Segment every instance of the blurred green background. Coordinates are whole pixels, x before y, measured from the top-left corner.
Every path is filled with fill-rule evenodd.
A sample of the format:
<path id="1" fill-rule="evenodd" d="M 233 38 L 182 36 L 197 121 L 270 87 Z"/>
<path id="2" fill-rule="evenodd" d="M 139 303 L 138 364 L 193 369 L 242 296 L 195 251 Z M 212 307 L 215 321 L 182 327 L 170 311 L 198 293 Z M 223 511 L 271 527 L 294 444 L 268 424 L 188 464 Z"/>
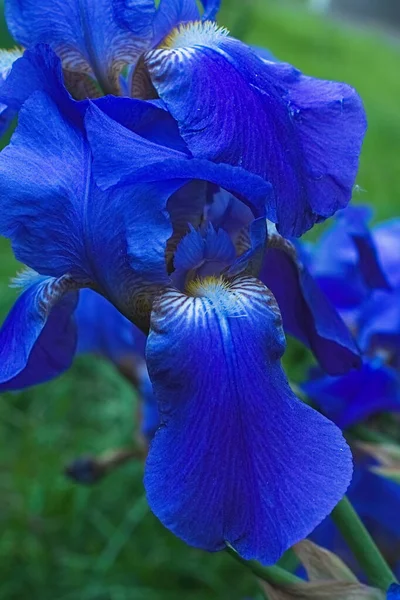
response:
<path id="1" fill-rule="evenodd" d="M 189 548 L 164 530 L 147 508 L 141 481 L 142 467 L 131 463 L 92 488 L 75 486 L 63 476 L 63 465 L 79 455 L 130 443 L 134 418 L 134 397 L 129 387 L 109 364 L 93 358 L 77 359 L 72 369 L 58 380 L 21 393 L 3 394 L 0 404 L 0 520 L 0 600 L 33 598 L 43 600 L 239 600 L 250 596 L 257 599 L 257 586 L 249 574 L 225 554 L 211 555 Z M 282 8 L 281 3 L 264 0 L 226 0 L 219 21 L 230 29 L 233 34 L 253 44 L 269 47 L 276 56 L 295 65 L 308 74 L 345 81 L 356 87 L 364 100 L 369 120 L 369 130 L 363 151 L 355 201 L 372 203 L 379 220 L 399 214 L 400 200 L 400 48 L 380 34 L 358 30 L 347 24 L 333 22 L 307 12 L 304 3 Z M 0 311 L 3 318 L 16 292 L 8 288 L 8 281 L 18 268 L 5 240 L 0 240 Z M 7 47 L 13 44 L 2 21 L 0 28 L 0 45 Z M 286 361 L 289 368 L 295 367 L 296 353 L 294 349 Z"/>

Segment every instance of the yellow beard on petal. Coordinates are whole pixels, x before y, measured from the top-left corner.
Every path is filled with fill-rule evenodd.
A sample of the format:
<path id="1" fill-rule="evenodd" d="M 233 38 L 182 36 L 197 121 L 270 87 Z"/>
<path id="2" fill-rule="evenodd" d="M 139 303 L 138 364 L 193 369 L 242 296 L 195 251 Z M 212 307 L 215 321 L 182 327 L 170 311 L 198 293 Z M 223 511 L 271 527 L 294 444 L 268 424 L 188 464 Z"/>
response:
<path id="1" fill-rule="evenodd" d="M 229 35 L 229 31 L 224 27 L 220 27 L 213 21 L 195 21 L 183 24 L 175 28 L 165 39 L 161 44 L 159 48 L 172 49 L 188 47 L 193 47 L 198 45 L 213 46 L 217 46 L 221 40 Z"/>

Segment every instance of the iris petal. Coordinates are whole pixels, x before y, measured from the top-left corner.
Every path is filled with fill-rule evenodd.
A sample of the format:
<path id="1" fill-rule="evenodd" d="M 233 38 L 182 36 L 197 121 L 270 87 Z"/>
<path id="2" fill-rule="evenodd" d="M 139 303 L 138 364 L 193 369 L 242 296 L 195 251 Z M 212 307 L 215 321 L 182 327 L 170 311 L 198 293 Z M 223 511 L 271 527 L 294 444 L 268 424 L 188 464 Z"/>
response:
<path id="1" fill-rule="evenodd" d="M 153 45 L 158 45 L 175 27 L 181 23 L 199 20 L 200 14 L 197 5 L 196 0 L 161 0 L 153 24 L 154 30 Z"/>
<path id="2" fill-rule="evenodd" d="M 285 345 L 275 301 L 267 289 L 254 278 L 238 278 L 228 284 L 217 281 L 200 284 L 197 297 L 188 297 L 169 288 L 154 307 L 147 349 L 148 368 L 159 405 L 161 424 L 151 445 L 146 467 L 145 484 L 150 505 L 163 524 L 188 543 L 210 551 L 222 550 L 229 543 L 246 559 L 255 558 L 266 564 L 274 563 L 288 547 L 304 537 L 327 515 L 344 493 L 351 478 L 351 454 L 338 429 L 323 417 L 298 400 L 291 391 L 279 363 Z"/>
<path id="3" fill-rule="evenodd" d="M 365 362 L 360 370 L 351 372 L 341 377 L 322 376 L 311 380 L 302 386 L 305 392 L 314 400 L 324 413 L 342 428 L 346 428 L 354 424 L 362 422 L 377 413 L 393 410 L 400 410 L 399 377 L 395 370 L 384 365 L 378 360 Z"/>
<path id="4" fill-rule="evenodd" d="M 14 62 L 7 78 L 0 88 L 0 101 L 16 113 L 32 94 L 39 91 L 46 93 L 72 120 L 79 122 L 82 119 L 78 103 L 71 102 L 71 98 L 64 86 L 60 60 L 50 47 L 44 44 L 39 44 L 33 48 L 25 51 L 22 57 Z"/>
<path id="5" fill-rule="evenodd" d="M 361 361 L 358 348 L 351 334 L 339 314 L 320 288 L 307 269 L 299 260 L 294 246 L 289 242 L 277 234 L 272 234 L 269 239 L 260 278 L 272 291 L 278 303 L 282 314 L 284 329 L 310 347 L 324 370 L 331 374 L 340 374 L 361 366 Z"/>
<path id="6" fill-rule="evenodd" d="M 3 210 L 0 220 L 0 233 L 10 238 L 17 258 L 40 273 L 58 277 L 68 272 L 84 286 L 94 287 L 109 299 L 129 318 L 140 320 L 140 326 L 146 328 L 149 316 L 146 299 L 142 296 L 144 285 L 152 286 L 153 291 L 167 280 L 165 265 L 165 247 L 172 230 L 165 208 L 169 198 L 183 183 L 172 180 L 165 182 L 134 184 L 104 192 L 97 187 L 92 176 L 92 157 L 84 133 L 65 119 L 53 102 L 41 92 L 36 92 L 21 109 L 19 124 L 10 144 L 0 155 L 0 192 L 4 199 Z M 151 227 L 156 241 L 150 248 L 147 242 Z"/>
<path id="7" fill-rule="evenodd" d="M 266 198 L 271 192 L 271 186 L 259 177 L 247 172 L 239 167 L 235 167 L 225 164 L 216 164 L 207 160 L 195 158 L 188 152 L 154 143 L 119 125 L 99 110 L 96 106 L 92 105 L 86 115 L 86 127 L 94 158 L 94 169 L 96 180 L 101 187 L 106 189 L 120 182 L 155 182 L 176 179 L 184 180 L 198 179 L 214 183 L 236 194 L 252 207 L 255 212 L 262 213 Z M 116 105 L 121 99 L 115 99 Z"/>
<path id="8" fill-rule="evenodd" d="M 27 288 L 16 301 L 0 331 L 0 391 L 19 389 L 46 381 L 58 375 L 70 367 L 75 352 L 76 342 L 76 329 L 72 317 L 77 301 L 77 287 L 74 281 L 68 276 L 57 279 L 37 276 L 32 278 Z"/>
<path id="9" fill-rule="evenodd" d="M 22 51 L 18 49 L 12 50 L 0 50 L 0 94 L 4 83 L 8 77 L 12 69 L 12 66 L 15 61 L 22 56 Z M 0 103 L 0 137 L 6 131 L 15 115 L 15 111 L 5 103 L 5 104 Z"/>
<path id="10" fill-rule="evenodd" d="M 40 0 L 6 0 L 6 18 L 10 31 L 18 42 L 27 47 L 40 43 L 49 44 L 62 59 L 63 67 L 66 71 L 95 76 L 106 93 L 119 93 L 119 75 L 124 65 L 134 63 L 144 48 L 148 47 L 148 40 L 151 40 L 154 5 L 150 0 L 141 0 L 141 10 L 136 11 L 135 35 L 117 22 L 112 2 L 108 0 Z"/>
<path id="11" fill-rule="evenodd" d="M 145 59 L 153 84 L 179 125 L 181 133 L 193 155 L 240 166 L 265 178 L 273 185 L 275 199 L 268 204 L 267 217 L 277 224 L 279 232 L 285 236 L 299 236 L 315 223 L 328 217 L 348 204 L 357 171 L 359 154 L 366 127 L 365 116 L 361 101 L 355 91 L 345 84 L 323 81 L 303 76 L 289 65 L 261 60 L 250 48 L 227 36 L 225 31 L 209 23 L 202 24 L 196 23 L 178 28 L 162 47 L 146 54 Z"/>
<path id="12" fill-rule="evenodd" d="M 385 254 L 381 256 L 378 240 L 373 232 L 369 232 L 368 223 L 371 217 L 371 211 L 369 207 L 361 206 L 350 206 L 339 212 L 334 223 L 321 237 L 317 244 L 311 248 L 309 264 L 312 273 L 326 294 L 336 307 L 343 310 L 350 310 L 358 307 L 370 294 L 373 289 L 390 289 L 390 278 L 386 274 L 385 260 L 391 260 L 387 257 L 391 254 L 393 263 L 396 251 L 385 252 L 384 232 L 382 236 L 382 252 Z"/>

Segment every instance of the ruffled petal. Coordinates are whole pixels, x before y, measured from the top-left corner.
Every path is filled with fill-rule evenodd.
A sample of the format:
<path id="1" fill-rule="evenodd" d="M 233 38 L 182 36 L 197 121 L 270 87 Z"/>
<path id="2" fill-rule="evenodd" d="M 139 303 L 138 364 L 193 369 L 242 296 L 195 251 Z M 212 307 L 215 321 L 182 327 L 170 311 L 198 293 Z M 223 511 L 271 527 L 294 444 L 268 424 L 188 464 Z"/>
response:
<path id="1" fill-rule="evenodd" d="M 255 558 L 266 564 L 275 563 L 286 549 L 304 537 L 328 514 L 344 493 L 351 478 L 351 454 L 339 430 L 322 416 L 298 400 L 292 393 L 279 363 L 285 344 L 275 301 L 269 291 L 255 278 L 237 278 L 230 282 L 219 280 L 199 282 L 195 297 L 188 297 L 172 289 L 167 290 L 155 305 L 147 348 L 148 369 L 159 404 L 161 424 L 151 445 L 146 467 L 145 485 L 150 506 L 163 524 L 189 544 L 211 551 L 220 550 L 231 544 L 245 559 Z"/>
<path id="2" fill-rule="evenodd" d="M 20 389 L 52 379 L 70 367 L 76 349 L 76 328 L 72 317 L 77 301 L 77 285 L 68 275 L 58 279 L 42 277 L 30 272 L 22 275 L 17 285 L 26 284 L 27 288 L 16 301 L 4 323 L 0 331 L 0 391 Z"/>
<path id="3" fill-rule="evenodd" d="M 369 362 L 365 362 L 360 370 L 353 371 L 341 377 L 324 376 L 313 379 L 301 386 L 308 396 L 313 399 L 326 415 L 342 428 L 346 428 L 354 424 L 364 421 L 373 415 L 381 412 L 400 409 L 400 382 L 399 377 L 395 370 L 385 365 L 378 359 Z"/>
<path id="4" fill-rule="evenodd" d="M 93 76 L 98 82 L 105 93 L 119 93 L 119 75 L 124 66 L 134 63 L 151 41 L 152 31 L 152 21 L 154 14 L 154 3 L 149 0 L 142 0 L 136 11 L 135 34 L 122 26 L 120 21 L 117 22 L 113 4 L 110 0 L 40 0 L 6 0 L 6 17 L 9 29 L 18 42 L 28 47 L 38 43 L 48 43 L 62 59 L 63 68 L 67 71 Z"/>
<path id="5" fill-rule="evenodd" d="M 366 126 L 365 115 L 360 98 L 352 88 L 341 83 L 323 81 L 303 76 L 289 65 L 261 60 L 250 48 L 227 36 L 227 32 L 211 22 L 184 25 L 174 31 L 162 47 L 146 53 L 145 60 L 153 85 L 178 123 L 183 137 L 194 156 L 241 166 L 271 182 L 275 196 L 267 205 L 267 217 L 277 224 L 279 232 L 285 236 L 299 236 L 317 222 L 329 217 L 337 210 L 346 206 L 350 198 L 358 167 L 358 160 Z"/>
<path id="6" fill-rule="evenodd" d="M 268 246 L 260 276 L 261 280 L 270 288 L 278 303 L 282 316 L 285 331 L 299 339 L 312 350 L 323 369 L 327 372 L 334 375 L 340 374 L 361 366 L 361 360 L 357 346 L 349 330 L 336 310 L 307 269 L 299 260 L 294 246 L 289 242 L 277 234 L 271 234 L 268 240 Z"/>
<path id="7" fill-rule="evenodd" d="M 93 104 L 86 114 L 86 127 L 94 158 L 94 171 L 97 183 L 104 189 L 122 182 L 154 182 L 172 180 L 180 180 L 184 182 L 191 179 L 207 181 L 218 185 L 234 193 L 253 208 L 254 213 L 263 214 L 266 197 L 271 193 L 271 186 L 259 177 L 247 172 L 239 167 L 235 167 L 225 164 L 216 164 L 207 160 L 194 158 L 188 153 L 152 142 L 121 126 L 104 114 Z M 114 99 L 117 104 L 120 99 Z"/>

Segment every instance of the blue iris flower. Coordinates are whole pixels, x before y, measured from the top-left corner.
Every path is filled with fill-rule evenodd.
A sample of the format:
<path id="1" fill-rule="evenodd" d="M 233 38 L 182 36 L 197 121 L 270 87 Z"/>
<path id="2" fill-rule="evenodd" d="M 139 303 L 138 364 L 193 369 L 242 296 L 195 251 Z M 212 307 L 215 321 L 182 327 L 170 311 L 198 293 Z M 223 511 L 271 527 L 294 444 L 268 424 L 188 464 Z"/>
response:
<path id="1" fill-rule="evenodd" d="M 295 397 L 279 363 L 286 346 L 280 312 L 272 291 L 256 278 L 266 255 L 266 203 L 272 188 L 264 179 L 242 168 L 192 156 L 173 127 L 163 145 L 156 141 L 161 123 L 171 118 L 161 106 L 128 99 L 108 99 L 107 114 L 91 103 L 84 115 L 59 105 L 41 90 L 24 102 L 12 143 L 0 154 L 0 192 L 3 199 L 0 233 L 10 238 L 16 257 L 30 268 L 16 282 L 23 290 L 0 331 L 1 389 L 14 389 L 44 381 L 67 369 L 76 351 L 76 326 L 74 314 L 82 288 L 88 288 L 108 299 L 126 318 L 148 334 L 146 349 L 147 364 L 162 421 L 151 444 L 146 466 L 145 483 L 149 505 L 165 526 L 190 544 L 213 552 L 232 545 L 242 556 L 273 564 L 287 548 L 306 535 L 328 514 L 346 490 L 352 474 L 351 454 L 338 427 Z M 206 217 L 214 196 L 223 196 L 223 189 L 243 204 L 238 212 L 252 215 L 246 227 L 235 233 L 235 213 L 224 230 Z M 110 117 L 114 109 L 120 115 L 118 123 Z"/>
<path id="2" fill-rule="evenodd" d="M 162 0 L 156 10 L 153 0 L 139 0 L 133 3 L 125 0 L 41 0 L 6 0 L 6 14 L 9 28 L 18 42 L 31 49 L 37 44 L 48 44 L 61 58 L 66 85 L 76 99 L 95 98 L 101 94 L 100 87 L 106 93 L 163 101 L 177 124 L 185 144 L 193 156 L 246 169 L 271 183 L 273 191 L 267 215 L 283 236 L 298 236 L 347 205 L 352 193 L 366 122 L 363 106 L 355 90 L 348 85 L 306 77 L 290 65 L 271 60 L 230 36 L 226 30 L 217 26 L 214 21 L 219 5 L 217 0 L 203 1 L 204 11 L 200 16 L 195 0 Z M 21 89 L 37 89 L 38 82 L 28 67 L 17 82 L 0 90 L 0 101 L 16 110 L 22 99 Z"/>
<path id="3" fill-rule="evenodd" d="M 354 333 L 364 356 L 362 369 L 345 374 L 339 378 L 315 373 L 303 387 L 306 391 L 340 427 L 344 428 L 361 421 L 378 412 L 400 410 L 400 271 L 399 267 L 400 245 L 400 221 L 396 219 L 376 226 L 370 231 L 368 227 L 370 211 L 362 207 L 349 207 L 338 216 L 336 224 L 324 234 L 316 246 L 310 249 L 306 262 L 310 270 L 327 296 L 338 309 Z"/>

